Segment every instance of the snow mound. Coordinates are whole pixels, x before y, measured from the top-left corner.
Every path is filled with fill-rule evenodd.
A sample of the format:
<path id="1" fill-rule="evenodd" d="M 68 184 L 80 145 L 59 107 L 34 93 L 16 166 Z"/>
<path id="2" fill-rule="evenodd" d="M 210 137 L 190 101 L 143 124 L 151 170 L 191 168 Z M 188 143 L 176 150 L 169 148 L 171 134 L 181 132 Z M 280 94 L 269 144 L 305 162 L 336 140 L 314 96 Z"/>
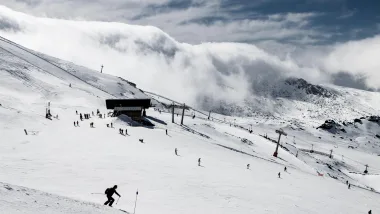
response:
<path id="1" fill-rule="evenodd" d="M 66 213 L 75 214 L 86 214 L 90 213 L 94 214 L 98 213 L 101 214 L 120 214 L 124 212 L 106 206 L 93 203 L 76 200 L 65 197 L 52 194 L 24 187 L 13 185 L 8 184 L 0 182 L 0 201 L 1 213 L 24 214 L 46 213 L 53 214 L 62 214 Z"/>

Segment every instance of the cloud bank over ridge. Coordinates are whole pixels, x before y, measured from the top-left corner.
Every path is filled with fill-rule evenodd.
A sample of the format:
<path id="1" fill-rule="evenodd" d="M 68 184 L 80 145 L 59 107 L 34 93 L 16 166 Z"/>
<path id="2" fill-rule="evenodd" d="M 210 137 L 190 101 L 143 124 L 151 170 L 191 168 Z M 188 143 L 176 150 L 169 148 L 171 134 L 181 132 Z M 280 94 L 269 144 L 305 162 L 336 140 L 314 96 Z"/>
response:
<path id="1" fill-rule="evenodd" d="M 380 63 L 376 58 L 380 53 L 380 36 L 329 46 L 313 46 L 295 47 L 282 45 L 275 43 L 258 45 L 237 43 L 205 43 L 194 45 L 179 42 L 158 28 L 150 26 L 141 26 L 110 22 L 80 21 L 46 18 L 40 18 L 28 15 L 0 6 L 0 35 L 32 49 L 97 70 L 103 63 L 105 73 L 119 76 L 137 83 L 141 88 L 160 93 L 190 104 L 196 104 L 203 97 L 212 97 L 217 100 L 228 100 L 232 102 L 239 102 L 251 94 L 264 94 L 269 86 L 276 86 L 276 81 L 288 77 L 294 77 L 303 78 L 313 83 L 335 83 L 341 85 L 364 89 L 369 87 L 377 89 L 380 85 Z M 342 71 L 346 76 L 342 77 Z"/>

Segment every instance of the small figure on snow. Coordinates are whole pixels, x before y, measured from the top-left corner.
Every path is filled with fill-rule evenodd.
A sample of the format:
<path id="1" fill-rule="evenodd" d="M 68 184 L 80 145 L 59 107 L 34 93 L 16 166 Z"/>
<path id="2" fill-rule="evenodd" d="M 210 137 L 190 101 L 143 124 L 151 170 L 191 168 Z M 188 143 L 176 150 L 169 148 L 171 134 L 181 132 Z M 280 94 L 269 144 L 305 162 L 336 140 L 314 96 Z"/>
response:
<path id="1" fill-rule="evenodd" d="M 176 147 L 175 150 L 175 155 L 178 156 L 177 150 L 178 151 Z"/>
<path id="2" fill-rule="evenodd" d="M 100 113 L 99 109 L 97 109 L 97 115 L 101 114 Z"/>
<path id="3" fill-rule="evenodd" d="M 346 185 L 348 185 L 349 184 L 347 179 L 346 181 Z"/>
<path id="4" fill-rule="evenodd" d="M 76 124 L 79 128 L 79 122 L 77 120 Z"/>
<path id="5" fill-rule="evenodd" d="M 281 175 L 279 171 L 278 176 L 280 179 L 281 177 Z"/>
<path id="6" fill-rule="evenodd" d="M 123 136 L 124 134 L 124 133 L 123 129 L 120 129 L 120 132 Z"/>
<path id="7" fill-rule="evenodd" d="M 287 171 L 287 167 L 285 165 L 284 170 L 286 173 Z"/>
<path id="8" fill-rule="evenodd" d="M 113 128 L 113 123 L 110 123 L 111 128 Z"/>
<path id="9" fill-rule="evenodd" d="M 94 116 L 94 112 L 92 110 L 92 116 Z"/>
<path id="10" fill-rule="evenodd" d="M 76 109 L 76 115 L 78 115 L 78 111 Z"/>
<path id="11" fill-rule="evenodd" d="M 166 135 L 168 135 L 168 132 L 166 128 Z"/>
<path id="12" fill-rule="evenodd" d="M 76 122 L 74 120 L 74 125 L 76 128 Z"/>
<path id="13" fill-rule="evenodd" d="M 247 164 L 247 169 L 250 169 L 250 164 Z"/>
<path id="14" fill-rule="evenodd" d="M 349 190 L 351 188 L 351 184 L 349 184 L 348 187 Z"/>
<path id="15" fill-rule="evenodd" d="M 80 120 L 83 121 L 83 117 L 81 112 L 80 115 Z"/>
<path id="16" fill-rule="evenodd" d="M 368 214 L 372 214 L 372 211 L 370 210 L 369 209 Z"/>
<path id="17" fill-rule="evenodd" d="M 90 124 L 91 129 L 92 128 L 94 128 L 94 123 L 92 121 Z"/>
<path id="18" fill-rule="evenodd" d="M 106 205 L 108 204 L 111 208 L 114 201 L 115 201 L 113 197 L 112 197 L 114 193 L 120 197 L 121 197 L 119 193 L 116 191 L 117 187 L 117 185 L 113 185 L 115 186 L 111 188 L 107 188 L 105 191 L 105 195 L 106 194 L 108 200 L 103 204 Z"/>
<path id="19" fill-rule="evenodd" d="M 127 129 L 125 129 L 125 135 L 128 135 Z"/>
<path id="20" fill-rule="evenodd" d="M 199 158 L 198 161 L 198 166 L 201 166 L 201 158 Z"/>
<path id="21" fill-rule="evenodd" d="M 28 133 L 26 129 L 24 129 L 25 134 L 28 135 Z"/>

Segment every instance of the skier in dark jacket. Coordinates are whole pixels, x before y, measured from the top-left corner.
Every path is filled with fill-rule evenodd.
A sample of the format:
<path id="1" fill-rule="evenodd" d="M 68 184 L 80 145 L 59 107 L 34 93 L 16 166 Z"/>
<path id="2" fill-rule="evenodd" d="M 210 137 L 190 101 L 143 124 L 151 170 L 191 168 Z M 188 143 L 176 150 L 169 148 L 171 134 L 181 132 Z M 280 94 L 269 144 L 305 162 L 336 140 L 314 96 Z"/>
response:
<path id="1" fill-rule="evenodd" d="M 114 201 L 115 201 L 113 197 L 112 197 L 114 193 L 120 197 L 121 197 L 116 190 L 117 189 L 117 185 L 114 185 L 114 187 L 106 189 L 105 195 L 106 194 L 108 200 L 103 204 L 105 205 L 109 204 L 109 205 L 111 208 Z"/>

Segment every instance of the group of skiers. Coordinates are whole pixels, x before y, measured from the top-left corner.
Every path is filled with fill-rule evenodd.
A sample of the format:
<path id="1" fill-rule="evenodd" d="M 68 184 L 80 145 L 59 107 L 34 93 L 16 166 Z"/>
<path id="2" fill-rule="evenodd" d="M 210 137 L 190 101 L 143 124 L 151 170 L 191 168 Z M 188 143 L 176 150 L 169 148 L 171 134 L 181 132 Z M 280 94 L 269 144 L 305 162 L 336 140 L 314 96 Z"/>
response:
<path id="1" fill-rule="evenodd" d="M 124 135 L 124 131 L 121 127 L 119 130 L 119 133 L 122 135 Z M 128 132 L 126 128 L 125 131 L 125 135 L 128 135 Z"/>
<path id="2" fill-rule="evenodd" d="M 74 125 L 75 127 L 79 127 L 79 122 L 78 121 L 74 121 Z"/>

